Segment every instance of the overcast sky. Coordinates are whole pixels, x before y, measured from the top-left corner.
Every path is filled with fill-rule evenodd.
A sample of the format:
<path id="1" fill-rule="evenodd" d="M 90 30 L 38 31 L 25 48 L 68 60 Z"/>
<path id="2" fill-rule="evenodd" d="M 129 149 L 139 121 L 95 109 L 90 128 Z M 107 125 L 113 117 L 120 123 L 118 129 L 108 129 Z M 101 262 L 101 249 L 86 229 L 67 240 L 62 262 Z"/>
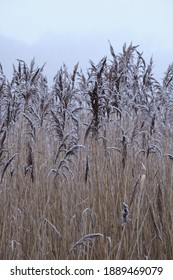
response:
<path id="1" fill-rule="evenodd" d="M 16 59 L 20 58 L 29 63 L 34 56 L 37 64 L 40 66 L 46 62 L 44 73 L 48 76 L 50 83 L 63 62 L 67 65 L 70 71 L 79 60 L 80 66 L 84 71 L 89 65 L 89 58 L 96 63 L 106 54 L 110 58 L 108 41 L 109 39 L 116 53 L 121 52 L 124 43 L 130 44 L 131 42 L 135 45 L 140 45 L 139 51 L 143 52 L 144 58 L 149 62 L 150 57 L 153 56 L 155 66 L 154 72 L 158 79 L 162 78 L 169 64 L 173 62 L 173 38 L 172 34 L 173 20 L 173 0 L 82 0 L 0 0 L 0 59 L 5 73 L 10 79 L 12 71 L 12 64 L 18 65 Z"/>

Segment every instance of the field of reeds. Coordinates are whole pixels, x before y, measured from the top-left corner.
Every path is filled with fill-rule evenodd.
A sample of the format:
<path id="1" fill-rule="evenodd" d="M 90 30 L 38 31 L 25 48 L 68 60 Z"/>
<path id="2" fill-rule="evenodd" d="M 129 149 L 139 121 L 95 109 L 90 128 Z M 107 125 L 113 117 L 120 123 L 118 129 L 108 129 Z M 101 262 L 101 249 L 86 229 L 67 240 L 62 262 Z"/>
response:
<path id="1" fill-rule="evenodd" d="M 162 82 L 158 82 L 153 75 L 153 61 L 146 62 L 136 46 L 124 45 L 121 53 L 115 55 L 114 48 L 110 45 L 111 60 L 105 57 L 96 65 L 91 61 L 85 75 L 76 63 L 72 74 L 64 64 L 54 78 L 52 87 L 49 87 L 44 73 L 44 66 L 37 67 L 33 59 L 29 65 L 18 59 L 18 65 L 14 66 L 12 80 L 8 82 L 0 65 L 0 234 L 0 259 L 22 260 L 37 259 L 44 260 L 51 259 L 80 260 L 101 259 L 139 259 L 173 259 L 173 122 L 173 64 L 169 66 L 163 77 Z"/>

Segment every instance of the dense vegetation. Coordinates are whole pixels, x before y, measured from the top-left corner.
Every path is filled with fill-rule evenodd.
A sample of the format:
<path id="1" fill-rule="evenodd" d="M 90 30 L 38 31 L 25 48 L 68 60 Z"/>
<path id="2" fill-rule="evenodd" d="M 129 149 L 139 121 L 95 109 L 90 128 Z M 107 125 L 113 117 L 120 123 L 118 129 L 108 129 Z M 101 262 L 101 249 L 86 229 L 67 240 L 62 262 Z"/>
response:
<path id="1" fill-rule="evenodd" d="M 113 48 L 110 44 L 111 60 L 104 57 L 96 66 L 91 60 L 87 73 L 84 74 L 77 64 L 71 74 L 64 64 L 55 76 L 52 87 L 48 88 L 47 81 L 44 75 L 44 67 L 36 67 L 33 59 L 29 67 L 23 60 L 18 60 L 18 66 L 13 68 L 13 77 L 11 81 L 7 80 L 0 65 L 0 230 L 1 234 L 0 247 L 0 259 L 173 259 L 173 211 L 172 207 L 173 197 L 173 153 L 172 149 L 173 129 L 172 123 L 173 119 L 172 107 L 173 101 L 173 64 L 168 67 L 161 84 L 152 76 L 153 61 L 146 62 L 136 46 L 123 46 L 122 53 L 116 55 Z"/>

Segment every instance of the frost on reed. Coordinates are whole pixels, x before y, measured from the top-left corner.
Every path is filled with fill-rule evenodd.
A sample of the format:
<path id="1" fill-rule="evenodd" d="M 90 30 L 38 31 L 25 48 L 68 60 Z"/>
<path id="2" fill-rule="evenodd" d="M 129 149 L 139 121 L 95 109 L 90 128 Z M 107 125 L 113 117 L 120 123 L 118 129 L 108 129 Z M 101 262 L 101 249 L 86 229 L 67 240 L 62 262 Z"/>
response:
<path id="1" fill-rule="evenodd" d="M 123 206 L 122 221 L 122 226 L 123 226 L 129 222 L 129 217 L 128 219 L 129 213 L 128 205 L 127 204 L 123 202 Z"/>
<path id="2" fill-rule="evenodd" d="M 34 60 L 28 65 L 21 59 L 13 67 L 13 80 L 8 81 L 0 64 L 0 222 L 1 239 L 0 244 L 0 259 L 7 259 L 173 259 L 173 243 L 172 238 L 173 222 L 172 200 L 173 196 L 172 181 L 172 145 L 173 131 L 172 127 L 173 115 L 173 64 L 170 65 L 164 75 L 162 82 L 157 81 L 153 75 L 153 60 L 146 62 L 138 46 L 124 45 L 121 53 L 117 54 L 110 43 L 111 59 L 104 57 L 96 64 L 91 61 L 85 75 L 76 63 L 71 74 L 64 64 L 56 73 L 52 87 L 49 87 L 44 72 L 45 65 L 37 67 Z"/>

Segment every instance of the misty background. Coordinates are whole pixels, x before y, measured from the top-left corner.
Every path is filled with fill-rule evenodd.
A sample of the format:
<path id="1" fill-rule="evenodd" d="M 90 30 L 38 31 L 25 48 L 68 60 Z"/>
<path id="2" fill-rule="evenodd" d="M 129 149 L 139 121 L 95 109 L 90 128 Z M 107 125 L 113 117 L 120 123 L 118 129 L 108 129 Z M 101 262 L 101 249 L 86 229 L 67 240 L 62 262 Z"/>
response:
<path id="1" fill-rule="evenodd" d="M 47 76 L 50 86 L 53 82 L 53 78 L 61 66 L 65 63 L 71 72 L 75 64 L 79 61 L 79 67 L 85 72 L 88 67 L 90 59 L 97 64 L 105 55 L 111 59 L 108 40 L 110 41 L 116 53 L 120 53 L 124 44 L 139 45 L 138 51 L 143 52 L 144 59 L 149 63 L 151 55 L 154 61 L 154 66 L 153 73 L 160 82 L 169 64 L 173 63 L 173 40 L 172 33 L 173 19 L 172 15 L 173 7 L 173 1 L 169 0 L 126 0 L 122 1 L 112 0 L 62 0 L 5 0 L 7 1 L 0 0 L 0 7 L 1 11 L 0 22 L 0 60 L 5 74 L 8 79 L 12 79 L 13 64 L 18 65 L 17 59 L 23 59 L 28 65 L 35 56 L 36 65 L 41 66 L 46 62 L 44 73 Z"/>

